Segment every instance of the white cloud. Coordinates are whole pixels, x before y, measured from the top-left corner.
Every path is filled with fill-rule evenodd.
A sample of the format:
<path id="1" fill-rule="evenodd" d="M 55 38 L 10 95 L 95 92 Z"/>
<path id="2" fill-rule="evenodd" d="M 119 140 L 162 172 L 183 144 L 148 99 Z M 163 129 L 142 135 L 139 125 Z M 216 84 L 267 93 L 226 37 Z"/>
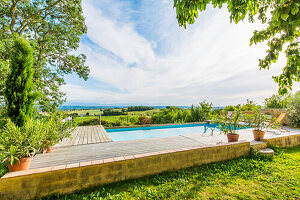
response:
<path id="1" fill-rule="evenodd" d="M 149 62 L 154 59 L 154 54 L 152 50 L 152 44 L 144 38 L 137 34 L 134 29 L 133 24 L 129 23 L 124 23 L 120 22 L 103 15 L 102 9 L 96 9 L 91 2 L 87 1 L 90 3 L 84 6 L 86 21 L 88 28 L 88 37 L 95 43 L 107 50 L 120 57 L 124 62 L 129 63 L 136 63 L 140 64 Z"/>
<path id="2" fill-rule="evenodd" d="M 197 22 L 186 29 L 178 27 L 172 1 L 141 1 L 136 11 L 130 7 L 129 1 L 114 2 L 111 6 L 107 8 L 107 0 L 102 5 L 100 1 L 84 0 L 84 9 L 88 30 L 87 36 L 94 44 L 85 42 L 81 44 L 79 51 L 84 52 L 87 56 L 87 63 L 91 69 L 91 79 L 110 85 L 119 90 L 100 89 L 96 87 L 81 86 L 72 84 L 67 85 L 62 89 L 67 92 L 69 102 L 92 102 L 96 104 L 127 103 L 162 105 L 189 105 L 205 99 L 211 101 L 216 105 L 221 105 L 243 103 L 248 98 L 262 103 L 263 99 L 276 92 L 277 86 L 271 77 L 280 73 L 282 68 L 285 64 L 285 59 L 282 55 L 278 62 L 272 65 L 270 70 L 259 71 L 258 59 L 264 57 L 266 48 L 265 44 L 249 47 L 249 41 L 254 29 L 260 29 L 262 25 L 242 22 L 237 25 L 229 23 L 229 18 L 226 9 L 219 10 L 210 8 L 199 16 Z M 300 89 L 299 84 L 296 84 L 295 89 Z"/>

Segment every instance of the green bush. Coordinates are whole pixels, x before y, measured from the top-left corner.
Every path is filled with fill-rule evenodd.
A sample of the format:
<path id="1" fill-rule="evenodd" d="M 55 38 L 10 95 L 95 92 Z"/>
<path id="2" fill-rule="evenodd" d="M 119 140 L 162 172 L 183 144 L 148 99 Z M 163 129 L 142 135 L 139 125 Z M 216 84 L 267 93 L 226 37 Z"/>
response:
<path id="1" fill-rule="evenodd" d="M 19 127 L 9 119 L 8 119 L 6 124 L 4 126 L 0 131 L 0 151 L 1 157 L 3 162 L 7 162 L 11 164 L 11 165 L 17 162 L 20 158 L 28 157 L 32 155 L 41 148 L 41 144 L 43 133 L 43 124 L 38 120 L 27 120 L 23 126 Z"/>
<path id="2" fill-rule="evenodd" d="M 190 114 L 190 110 L 180 108 L 176 107 L 168 107 L 170 108 L 162 109 L 161 111 L 154 114 L 153 113 L 152 119 L 154 124 L 158 124 L 173 123 L 181 123 L 188 122 L 189 120 Z"/>
<path id="3" fill-rule="evenodd" d="M 240 124 L 240 123 L 242 119 L 241 110 L 237 110 L 237 112 L 233 114 L 233 116 L 229 118 L 223 115 L 217 115 L 212 119 L 213 123 L 217 123 L 219 124 L 219 128 L 222 133 L 227 134 L 238 134 L 237 130 L 238 130 L 245 127 L 244 126 Z"/>
<path id="4" fill-rule="evenodd" d="M 271 97 L 265 99 L 264 104 L 265 108 L 286 108 L 287 106 L 287 98 L 289 97 L 280 96 L 282 95 L 277 95 L 273 94 Z"/>
<path id="5" fill-rule="evenodd" d="M 74 129 L 70 121 L 63 122 L 61 121 L 64 117 L 58 113 L 55 113 L 45 117 L 39 122 L 41 123 L 43 127 L 41 132 L 42 136 L 42 141 L 41 139 L 42 145 L 43 145 L 41 149 L 42 151 L 47 150 L 47 148 L 51 147 L 59 142 L 64 138 L 69 137 L 72 135 L 70 134 Z"/>
<path id="6" fill-rule="evenodd" d="M 228 105 L 230 106 L 226 106 L 224 109 L 225 112 L 231 111 L 235 111 L 236 109 L 236 107 L 234 106 Z"/>
<path id="7" fill-rule="evenodd" d="M 11 58 L 10 69 L 10 73 L 7 78 L 6 83 L 6 87 L 4 93 L 6 99 L 7 109 L 7 114 L 16 125 L 20 127 L 24 125 L 25 121 L 32 116 L 33 108 L 34 103 L 37 98 L 37 93 L 32 92 L 34 88 L 33 81 L 33 70 L 32 66 L 33 62 L 33 53 L 29 43 L 25 39 L 21 38 L 16 38 L 14 44 L 13 53 Z"/>
<path id="8" fill-rule="evenodd" d="M 261 106 L 260 106 L 256 104 L 255 103 L 255 102 L 248 99 L 247 100 L 246 104 L 244 104 L 240 107 L 241 111 L 254 111 L 258 109 L 260 109 Z"/>
<path id="9" fill-rule="evenodd" d="M 8 118 L 6 120 L 4 124 L 0 129 L 0 157 L 3 162 L 8 162 L 12 164 L 16 163 L 19 159 L 33 155 L 38 151 L 40 152 L 54 145 L 64 138 L 70 136 L 70 133 L 73 129 L 70 122 L 61 123 L 63 116 L 57 113 L 47 116 L 39 116 L 39 119 L 28 119 L 22 127 L 19 127 Z"/>
<path id="10" fill-rule="evenodd" d="M 300 91 L 297 91 L 295 95 L 290 98 L 287 104 L 288 112 L 288 116 L 291 121 L 292 125 L 295 127 L 300 127 Z"/>
<path id="11" fill-rule="evenodd" d="M 95 125 L 99 125 L 99 119 L 98 118 L 95 118 L 91 119 L 78 122 L 76 125 L 79 126 L 88 126 Z M 103 121 L 102 119 L 101 122 Z"/>
<path id="12" fill-rule="evenodd" d="M 196 106 L 192 105 L 190 111 L 191 109 L 191 113 L 189 121 L 194 122 L 202 122 L 206 120 L 204 119 L 208 119 L 212 111 L 212 103 L 209 103 L 204 100 L 205 101 L 200 102 L 198 106 Z"/>

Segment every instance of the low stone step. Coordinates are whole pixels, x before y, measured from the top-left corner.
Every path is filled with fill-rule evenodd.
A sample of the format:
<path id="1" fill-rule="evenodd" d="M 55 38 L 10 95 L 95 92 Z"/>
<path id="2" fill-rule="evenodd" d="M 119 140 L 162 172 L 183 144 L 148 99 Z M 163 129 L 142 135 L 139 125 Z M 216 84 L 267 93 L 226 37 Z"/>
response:
<path id="1" fill-rule="evenodd" d="M 274 155 L 274 151 L 272 149 L 268 148 L 263 148 L 265 149 L 260 149 L 259 152 L 260 154 L 271 157 Z"/>
<path id="2" fill-rule="evenodd" d="M 250 142 L 250 146 L 255 150 L 257 150 L 267 148 L 268 144 L 267 146 L 267 142 L 260 141 L 256 141 L 254 140 Z"/>

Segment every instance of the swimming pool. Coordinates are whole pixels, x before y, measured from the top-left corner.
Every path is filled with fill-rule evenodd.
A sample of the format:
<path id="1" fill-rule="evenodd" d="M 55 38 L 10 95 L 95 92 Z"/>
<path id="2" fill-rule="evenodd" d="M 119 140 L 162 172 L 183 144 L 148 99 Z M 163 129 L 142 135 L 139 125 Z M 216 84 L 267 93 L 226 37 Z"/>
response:
<path id="1" fill-rule="evenodd" d="M 107 132 L 113 141 L 119 141 L 134 140 L 138 139 L 157 138 L 171 136 L 190 134 L 203 133 L 206 131 L 207 134 L 211 133 L 212 129 L 216 128 L 214 132 L 219 132 L 218 125 L 219 124 L 182 124 L 180 125 L 156 126 L 148 127 L 129 128 L 111 129 L 106 129 Z"/>

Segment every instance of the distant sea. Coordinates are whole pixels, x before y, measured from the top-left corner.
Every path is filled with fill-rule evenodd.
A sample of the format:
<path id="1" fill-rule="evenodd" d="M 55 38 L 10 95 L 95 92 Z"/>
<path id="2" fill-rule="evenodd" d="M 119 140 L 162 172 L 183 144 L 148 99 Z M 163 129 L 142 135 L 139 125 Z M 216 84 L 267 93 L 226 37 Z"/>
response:
<path id="1" fill-rule="evenodd" d="M 68 105 L 64 105 L 59 107 L 59 110 L 86 110 L 97 109 L 101 109 L 116 108 L 114 109 L 121 108 L 125 108 L 130 107 L 127 105 L 111 105 L 95 106 L 76 106 Z M 162 109 L 168 107 L 166 106 L 151 106 L 149 107 L 154 107 L 156 109 Z M 177 106 L 175 107 L 186 108 L 190 108 L 190 106 Z M 213 107 L 213 109 L 221 109 L 225 107 L 223 107 Z M 129 105 L 131 106 L 133 105 Z"/>

